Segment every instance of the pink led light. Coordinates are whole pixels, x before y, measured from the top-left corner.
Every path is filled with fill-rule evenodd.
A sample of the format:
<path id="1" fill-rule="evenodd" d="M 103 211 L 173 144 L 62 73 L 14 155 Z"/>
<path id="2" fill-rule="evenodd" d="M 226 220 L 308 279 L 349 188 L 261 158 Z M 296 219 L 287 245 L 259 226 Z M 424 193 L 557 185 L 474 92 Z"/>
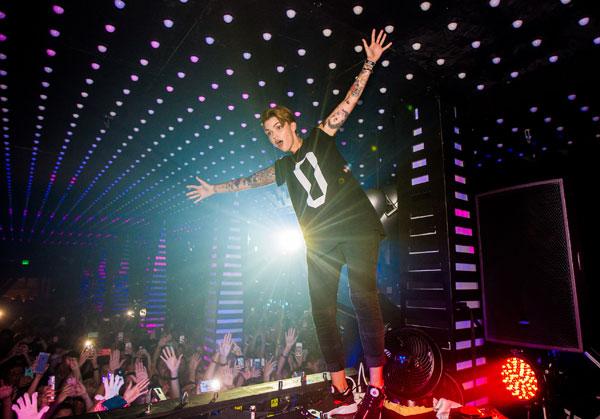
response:
<path id="1" fill-rule="evenodd" d="M 174 88 L 172 86 L 168 85 L 167 85 L 165 89 L 166 89 L 166 91 L 170 93 L 174 91 Z"/>
<path id="2" fill-rule="evenodd" d="M 106 46 L 102 45 L 98 45 L 97 48 L 99 52 L 103 53 L 107 52 L 108 48 Z"/>
<path id="3" fill-rule="evenodd" d="M 297 111 L 295 113 L 294 111 L 294 115 L 297 117 L 300 117 L 301 116 L 301 112 Z"/>
<path id="4" fill-rule="evenodd" d="M 191 56 L 190 57 L 190 61 L 193 63 L 197 63 L 199 61 L 199 57 L 198 57 L 194 55 L 193 55 Z"/>
<path id="5" fill-rule="evenodd" d="M 0 42 L 3 42 L 7 40 L 7 36 L 1 33 L 0 34 Z"/>
<path id="6" fill-rule="evenodd" d="M 49 57 L 53 57 L 56 56 L 56 51 L 55 51 L 51 49 L 47 49 L 46 52 Z"/>
<path id="7" fill-rule="evenodd" d="M 50 29 L 49 32 L 52 37 L 58 37 L 60 36 L 60 32 L 58 30 L 54 29 Z"/>
<path id="8" fill-rule="evenodd" d="M 270 109 L 271 108 L 275 108 L 277 106 L 276 103 L 272 102 L 269 104 Z"/>
<path id="9" fill-rule="evenodd" d="M 249 94 L 247 93 L 242 93 L 242 97 L 244 100 L 248 100 L 249 98 Z"/>
<path id="10" fill-rule="evenodd" d="M 94 62 L 92 63 L 91 64 L 91 68 L 94 70 L 98 70 L 100 68 L 100 64 Z"/>
<path id="11" fill-rule="evenodd" d="M 6 16 L 6 14 L 2 11 L 0 11 L 0 20 L 4 19 Z"/>
<path id="12" fill-rule="evenodd" d="M 140 78 L 136 75 L 134 74 L 133 73 L 130 77 L 131 80 L 135 82 L 137 82 L 139 79 Z"/>
<path id="13" fill-rule="evenodd" d="M 149 63 L 150 62 L 146 59 L 142 58 L 141 60 L 140 58 L 140 64 L 143 66 L 147 66 Z"/>
<path id="14" fill-rule="evenodd" d="M 58 15 L 62 15 L 64 12 L 64 8 L 58 5 L 54 5 L 52 8 L 53 12 Z"/>
<path id="15" fill-rule="evenodd" d="M 206 98 L 203 96 L 199 96 L 198 99 L 200 102 L 205 102 Z"/>
<path id="16" fill-rule="evenodd" d="M 463 227 L 457 227 L 459 226 L 455 227 L 455 233 L 459 235 L 470 236 L 472 236 L 472 229 Z"/>
<path id="17" fill-rule="evenodd" d="M 213 90 L 217 90 L 219 87 L 220 86 L 216 83 L 212 83 L 211 86 L 211 87 Z"/>
<path id="18" fill-rule="evenodd" d="M 160 46 L 160 42 L 159 42 L 155 40 L 154 40 L 150 42 L 151 47 L 155 49 L 159 48 Z"/>
<path id="19" fill-rule="evenodd" d="M 106 24 L 105 26 L 105 30 L 109 33 L 114 33 L 116 29 L 115 26 L 114 26 L 110 24 Z"/>
<path id="20" fill-rule="evenodd" d="M 460 218 L 465 218 L 469 219 L 470 217 L 470 211 L 458 209 L 455 209 L 455 216 L 462 217 Z"/>

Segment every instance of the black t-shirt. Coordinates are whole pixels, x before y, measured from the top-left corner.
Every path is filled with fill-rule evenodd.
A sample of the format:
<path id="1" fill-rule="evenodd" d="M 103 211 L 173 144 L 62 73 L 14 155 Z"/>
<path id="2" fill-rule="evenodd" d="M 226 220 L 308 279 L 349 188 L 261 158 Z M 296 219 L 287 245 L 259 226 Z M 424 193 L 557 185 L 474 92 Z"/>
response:
<path id="1" fill-rule="evenodd" d="M 312 249 L 329 250 L 337 244 L 357 237 L 377 232 L 383 236 L 384 230 L 371 203 L 350 170 L 348 164 L 337 149 L 334 138 L 315 126 L 296 153 L 279 159 L 275 163 L 276 185 L 287 184 L 292 203 L 302 229 L 307 246 Z"/>

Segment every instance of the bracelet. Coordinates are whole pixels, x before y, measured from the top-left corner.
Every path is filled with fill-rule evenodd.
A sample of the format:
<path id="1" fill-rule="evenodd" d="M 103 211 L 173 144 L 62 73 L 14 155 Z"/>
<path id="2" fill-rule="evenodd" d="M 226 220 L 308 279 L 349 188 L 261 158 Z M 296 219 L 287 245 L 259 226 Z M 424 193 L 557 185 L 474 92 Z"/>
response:
<path id="1" fill-rule="evenodd" d="M 179 376 L 175 376 L 177 377 L 170 377 L 171 380 L 178 380 L 179 378 Z"/>
<path id="2" fill-rule="evenodd" d="M 218 362 L 217 364 L 220 366 L 226 366 L 229 364 L 227 362 L 223 363 Z"/>
<path id="3" fill-rule="evenodd" d="M 368 66 L 374 67 L 376 63 L 377 62 L 372 61 L 367 59 L 365 62 L 365 64 L 370 65 Z"/>

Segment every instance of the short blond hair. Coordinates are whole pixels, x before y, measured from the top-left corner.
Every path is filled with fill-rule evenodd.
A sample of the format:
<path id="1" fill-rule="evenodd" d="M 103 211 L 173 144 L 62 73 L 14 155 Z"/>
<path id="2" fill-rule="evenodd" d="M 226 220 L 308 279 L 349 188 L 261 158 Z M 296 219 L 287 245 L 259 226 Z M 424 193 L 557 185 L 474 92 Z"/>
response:
<path id="1" fill-rule="evenodd" d="M 278 105 L 272 108 L 266 109 L 261 115 L 261 124 L 263 125 L 268 120 L 273 117 L 276 117 L 279 122 L 283 125 L 287 122 L 287 123 L 291 123 L 296 122 L 294 115 L 291 110 L 286 107 Z"/>

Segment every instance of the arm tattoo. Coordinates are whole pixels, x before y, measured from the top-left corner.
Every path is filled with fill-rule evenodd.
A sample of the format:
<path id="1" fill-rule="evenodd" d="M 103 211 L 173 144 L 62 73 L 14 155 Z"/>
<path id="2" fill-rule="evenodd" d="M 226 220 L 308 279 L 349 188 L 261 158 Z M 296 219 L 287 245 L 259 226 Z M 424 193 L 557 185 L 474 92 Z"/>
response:
<path id="1" fill-rule="evenodd" d="M 275 170 L 274 166 L 270 166 L 270 167 L 255 173 L 247 177 L 235 179 L 215 186 L 217 192 L 234 192 L 267 185 L 275 182 Z"/>
<path id="2" fill-rule="evenodd" d="M 350 113 L 343 109 L 338 109 L 328 118 L 327 123 L 328 126 L 333 129 L 338 129 L 343 125 L 349 114 Z"/>
<path id="3" fill-rule="evenodd" d="M 363 69 L 359 75 L 357 77 L 351 89 L 350 95 L 354 97 L 359 97 L 362 93 L 366 84 L 366 82 L 369 77 L 371 72 L 367 70 Z"/>

